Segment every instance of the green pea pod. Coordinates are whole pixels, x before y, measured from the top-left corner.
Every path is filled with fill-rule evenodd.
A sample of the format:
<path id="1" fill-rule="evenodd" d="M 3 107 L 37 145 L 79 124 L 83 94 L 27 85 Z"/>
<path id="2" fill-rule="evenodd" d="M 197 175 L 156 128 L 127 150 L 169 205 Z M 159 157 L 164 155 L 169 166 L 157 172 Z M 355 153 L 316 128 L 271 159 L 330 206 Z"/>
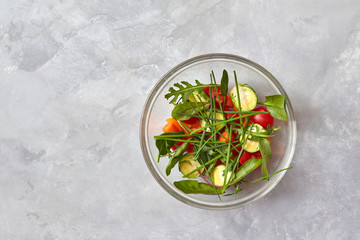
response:
<path id="1" fill-rule="evenodd" d="M 258 168 L 262 163 L 262 159 L 254 158 L 252 158 L 245 162 L 235 173 L 235 178 L 231 181 L 229 185 L 235 184 L 237 182 L 241 180 L 247 175 L 251 172 Z"/>

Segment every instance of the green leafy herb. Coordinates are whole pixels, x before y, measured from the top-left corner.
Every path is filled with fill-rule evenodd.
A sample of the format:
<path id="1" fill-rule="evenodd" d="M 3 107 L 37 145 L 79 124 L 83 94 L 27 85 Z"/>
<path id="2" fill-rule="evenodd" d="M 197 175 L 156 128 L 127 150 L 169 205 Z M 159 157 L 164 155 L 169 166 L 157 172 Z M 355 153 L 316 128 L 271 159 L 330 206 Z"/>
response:
<path id="1" fill-rule="evenodd" d="M 182 144 L 174 153 L 170 158 L 167 166 L 165 171 L 167 176 L 171 173 L 171 170 L 183 156 L 183 154 L 186 150 L 189 144 L 189 142 L 185 142 L 187 143 Z"/>
<path id="2" fill-rule="evenodd" d="M 264 103 L 260 103 L 269 106 L 273 106 L 279 108 L 285 108 L 285 97 L 282 95 L 270 95 L 272 96 L 267 96 L 265 97 L 266 101 Z"/>
<path id="3" fill-rule="evenodd" d="M 288 119 L 287 114 L 285 110 L 285 109 L 272 106 L 267 106 L 267 108 L 270 113 L 273 117 L 283 121 L 287 121 Z"/>
<path id="4" fill-rule="evenodd" d="M 159 151 L 159 156 L 164 156 L 171 152 L 171 150 L 170 152 L 171 147 L 175 145 L 176 141 L 173 140 L 169 140 L 165 138 L 160 139 L 156 140 L 155 144 Z M 171 135 L 173 137 L 171 138 L 176 138 L 178 134 L 179 135 L 180 135 L 179 139 L 183 138 L 182 137 L 181 135 L 185 134 L 184 133 L 183 131 L 180 131 L 182 132 L 174 133 L 170 132 L 161 134 L 160 136 L 167 136 Z M 174 135 L 175 134 L 175 137 Z"/>
<path id="5" fill-rule="evenodd" d="M 180 120 L 186 120 L 190 119 L 192 115 L 196 114 L 196 112 L 201 110 L 202 109 L 207 108 L 205 107 L 209 105 L 209 103 L 201 104 L 197 106 L 194 106 L 194 103 L 190 102 L 186 102 L 184 103 L 176 104 L 171 114 L 173 119 Z"/>
<path id="6" fill-rule="evenodd" d="M 270 145 L 266 138 L 260 138 L 259 141 L 260 152 L 262 156 L 262 162 L 261 171 L 262 175 L 268 179 L 268 174 L 267 165 L 271 157 L 272 153 Z"/>
<path id="7" fill-rule="evenodd" d="M 199 183 L 198 181 L 194 180 L 181 180 L 183 181 L 178 181 L 174 182 L 175 187 L 187 194 L 217 194 L 222 190 L 218 189 L 217 189 L 210 185 L 205 183 Z"/>
<path id="8" fill-rule="evenodd" d="M 227 71 L 225 70 L 223 70 L 223 73 L 221 81 L 221 94 L 222 96 L 226 96 L 228 91 L 228 84 L 229 80 Z"/>
<path id="9" fill-rule="evenodd" d="M 253 171 L 261 165 L 262 161 L 262 159 L 252 158 L 247 161 L 242 165 L 239 168 L 235 173 L 235 178 L 233 179 L 232 180 L 229 185 L 231 185 L 241 180 L 247 175 L 251 172 Z"/>
<path id="10" fill-rule="evenodd" d="M 273 117 L 283 121 L 287 121 L 288 119 L 287 114 L 285 108 L 285 97 L 282 95 L 270 95 L 272 96 L 267 96 L 265 97 L 266 101 L 264 102 L 260 102 L 258 103 L 266 105 L 268 110 Z"/>
<path id="11" fill-rule="evenodd" d="M 175 104 L 177 103 L 181 100 L 183 100 L 183 102 L 189 98 L 194 90 L 206 88 L 205 87 L 209 85 L 202 84 L 197 80 L 195 80 L 196 84 L 194 85 L 191 84 L 185 81 L 183 81 L 180 83 L 175 83 L 173 87 L 170 87 L 168 91 L 170 92 L 165 95 L 166 100 L 172 97 L 174 98 L 169 102 Z M 178 87 L 177 91 L 174 87 Z"/>

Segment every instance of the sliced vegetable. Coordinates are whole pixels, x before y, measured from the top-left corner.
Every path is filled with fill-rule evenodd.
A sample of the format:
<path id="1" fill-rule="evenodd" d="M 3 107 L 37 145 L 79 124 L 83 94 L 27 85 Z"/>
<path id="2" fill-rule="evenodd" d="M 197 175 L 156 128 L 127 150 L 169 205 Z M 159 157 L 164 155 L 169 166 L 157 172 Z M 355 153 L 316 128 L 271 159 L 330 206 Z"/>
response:
<path id="1" fill-rule="evenodd" d="M 184 131 L 188 133 L 190 132 L 189 129 L 192 131 L 197 129 L 201 127 L 200 120 L 200 119 L 195 117 L 191 117 L 191 118 L 187 120 L 181 121 L 179 123 L 184 130 Z"/>
<path id="2" fill-rule="evenodd" d="M 176 151 L 177 148 L 181 146 L 184 142 L 180 141 L 179 142 L 175 142 L 177 143 L 170 148 L 174 151 Z M 186 152 L 189 153 L 193 152 L 193 145 L 189 143 L 188 148 L 187 146 Z M 190 138 L 188 137 L 183 137 L 182 140 L 186 140 Z"/>
<path id="3" fill-rule="evenodd" d="M 223 131 L 222 133 L 221 131 L 221 134 L 219 138 L 220 143 L 221 142 L 224 142 L 225 143 L 229 141 L 229 135 L 227 131 Z"/>
<path id="4" fill-rule="evenodd" d="M 183 157 L 182 157 L 179 162 L 179 171 L 184 175 L 186 175 L 196 169 L 202 165 L 197 161 L 195 160 L 195 156 L 193 155 L 188 155 Z M 196 178 L 201 174 L 197 171 L 187 176 L 187 178 Z M 204 168 L 200 168 L 202 169 L 198 170 L 202 172 Z"/>
<path id="5" fill-rule="evenodd" d="M 203 119 L 200 122 L 201 127 L 204 127 L 212 124 L 219 123 L 219 121 L 224 120 L 225 120 L 225 118 L 223 114 L 219 112 L 216 112 L 215 117 L 214 119 L 218 119 L 216 120 L 209 120 L 207 121 Z M 225 123 L 221 123 L 216 125 L 215 126 L 216 130 L 218 131 L 222 129 L 225 125 Z M 211 132 L 211 127 L 210 125 L 207 129 L 206 127 L 206 132 Z M 208 112 L 204 115 L 207 116 L 211 116 Z M 208 121 L 209 123 L 209 124 L 207 123 Z"/>
<path id="6" fill-rule="evenodd" d="M 226 95 L 225 100 L 225 107 L 229 108 L 233 108 L 234 106 L 233 101 L 232 103 L 231 96 L 230 95 Z"/>
<path id="7" fill-rule="evenodd" d="M 215 98 L 215 104 L 216 102 L 217 106 L 222 105 L 224 100 L 224 96 L 221 95 L 221 88 L 220 86 L 218 87 L 210 87 L 212 88 L 208 87 L 204 88 L 203 91 L 210 97 L 210 95 L 212 95 L 211 97 L 214 98 Z"/>
<path id="8" fill-rule="evenodd" d="M 178 120 L 172 119 L 174 118 L 170 118 L 166 120 L 167 122 L 168 123 L 164 126 L 163 131 L 164 132 L 178 132 L 183 131 L 183 129 L 177 121 Z"/>
<path id="9" fill-rule="evenodd" d="M 225 175 L 224 177 L 226 166 L 224 165 L 217 165 L 212 172 L 211 177 L 211 179 L 213 183 L 216 187 L 223 187 L 225 183 Z M 234 175 L 233 172 L 229 171 L 228 170 L 226 180 L 226 184 L 229 183 Z"/>
<path id="10" fill-rule="evenodd" d="M 245 150 L 251 153 L 259 151 L 259 141 L 257 140 L 250 140 L 253 139 L 252 133 L 259 133 L 266 132 L 266 131 L 262 126 L 258 124 L 254 124 L 250 132 L 249 137 L 246 133 L 244 139 L 248 138 L 244 146 L 244 150 Z"/>
<path id="11" fill-rule="evenodd" d="M 250 159 L 253 158 L 262 159 L 262 156 L 259 150 L 258 152 L 252 153 L 251 154 Z M 261 165 L 257 168 L 256 169 L 256 170 L 260 168 L 261 166 Z M 269 139 L 268 140 L 267 138 L 268 142 L 270 142 Z"/>
<path id="12" fill-rule="evenodd" d="M 257 97 L 255 91 L 250 87 L 248 85 L 238 84 L 238 88 L 234 87 L 230 92 L 230 96 L 235 108 L 237 109 L 241 109 L 243 111 L 250 111 L 256 107 L 257 101 Z M 239 99 L 241 104 L 241 108 L 239 108 Z M 238 91 L 240 96 L 238 97 Z"/>
<path id="13" fill-rule="evenodd" d="M 242 165 L 251 158 L 252 158 L 252 154 L 244 150 L 242 153 L 242 154 L 239 159 L 239 163 Z"/>
<path id="14" fill-rule="evenodd" d="M 260 125 L 264 128 L 267 128 L 268 126 L 273 127 L 274 122 L 274 118 L 269 114 L 258 114 L 250 116 L 250 122 L 256 123 Z M 255 107 L 254 111 L 264 112 L 268 112 L 267 108 L 265 106 L 261 106 L 256 108 Z"/>

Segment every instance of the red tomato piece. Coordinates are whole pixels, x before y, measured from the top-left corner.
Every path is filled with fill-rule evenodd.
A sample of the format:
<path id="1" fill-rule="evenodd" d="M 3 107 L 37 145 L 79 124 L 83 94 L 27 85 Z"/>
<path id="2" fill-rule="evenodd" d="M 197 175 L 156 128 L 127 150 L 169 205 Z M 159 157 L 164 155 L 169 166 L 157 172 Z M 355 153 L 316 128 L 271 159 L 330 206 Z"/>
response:
<path id="1" fill-rule="evenodd" d="M 177 148 L 177 147 L 181 146 L 184 142 L 178 142 L 173 146 L 171 148 L 174 152 Z M 190 153 L 194 152 L 192 144 L 189 144 L 186 151 L 189 153 Z M 189 137 L 184 137 L 181 139 L 185 140 L 189 139 Z"/>
<path id="2" fill-rule="evenodd" d="M 241 165 L 242 165 L 251 158 L 251 153 L 248 152 L 244 150 L 242 153 L 242 155 L 240 157 L 239 161 Z"/>
<path id="3" fill-rule="evenodd" d="M 187 134 L 188 133 L 197 129 L 201 128 L 201 126 L 200 119 L 195 117 L 191 117 L 189 120 L 185 120 L 180 123 L 181 126 L 183 126 L 183 132 L 184 130 Z M 202 130 L 200 130 L 196 133 L 202 132 Z M 188 130 L 189 129 L 191 130 Z"/>
<path id="4" fill-rule="evenodd" d="M 269 114 L 258 114 L 250 116 L 250 122 L 256 123 L 260 125 L 264 128 L 267 128 L 269 124 L 271 128 L 272 127 L 274 123 L 274 118 Z M 256 108 L 252 111 L 255 111 L 268 112 L 267 108 L 265 106 L 261 106 Z"/>
<path id="5" fill-rule="evenodd" d="M 211 93 L 213 98 L 215 95 L 215 103 L 216 103 L 218 107 L 220 103 L 222 105 L 224 101 L 224 97 L 221 95 L 221 91 L 220 86 L 216 88 L 214 87 L 212 87 L 211 91 L 210 88 L 211 87 L 207 87 L 202 90 L 210 97 L 210 95 Z"/>
<path id="6" fill-rule="evenodd" d="M 252 153 L 250 158 L 255 158 L 262 159 L 262 155 L 261 155 L 260 151 L 256 151 L 258 152 Z M 259 167 L 254 170 L 256 170 L 260 168 L 262 166 L 260 165 Z"/>
<path id="7" fill-rule="evenodd" d="M 225 113 L 227 119 L 229 119 L 234 116 L 235 117 L 239 117 L 239 114 L 231 113 Z M 224 110 L 227 111 L 231 111 L 233 110 L 228 107 L 225 107 Z M 238 119 L 234 121 L 237 123 L 240 123 L 240 120 Z"/>
<path id="8" fill-rule="evenodd" d="M 218 136 L 220 142 L 222 142 L 227 143 L 229 140 L 229 133 L 226 131 L 222 131 L 221 134 L 223 135 L 218 134 L 219 138 Z M 238 133 L 236 131 L 232 131 L 231 140 L 232 144 L 235 145 L 239 142 L 237 141 L 236 143 L 235 140 Z"/>
<path id="9" fill-rule="evenodd" d="M 193 153 L 194 152 L 193 147 L 193 145 L 191 144 L 189 144 L 187 150 L 185 150 L 189 153 Z"/>
<path id="10" fill-rule="evenodd" d="M 242 148 L 240 147 L 242 146 L 237 146 L 239 147 L 236 147 L 237 148 L 232 150 L 233 156 L 234 157 L 238 156 Z M 233 142 L 231 143 L 235 146 L 240 143 L 238 142 L 240 141 L 235 141 L 237 142 Z"/>
<path id="11" fill-rule="evenodd" d="M 220 160 L 217 160 L 215 166 L 215 167 L 222 164 L 224 163 Z"/>
<path id="12" fill-rule="evenodd" d="M 191 118 L 187 120 L 183 120 L 183 124 L 184 123 L 190 128 L 198 127 L 200 124 L 200 119 L 195 117 L 191 117 Z"/>
<path id="13" fill-rule="evenodd" d="M 228 132 L 224 131 L 221 132 L 222 135 L 219 134 L 219 141 L 222 142 L 227 143 L 229 139 L 229 135 Z"/>
<path id="14" fill-rule="evenodd" d="M 216 87 L 218 88 L 212 87 L 211 91 L 213 95 L 217 93 L 214 92 L 216 92 L 220 94 L 221 91 L 220 86 Z M 210 97 L 210 87 L 207 87 L 202 90 Z"/>
<path id="15" fill-rule="evenodd" d="M 232 108 L 234 107 L 233 103 L 231 99 L 230 95 L 226 95 L 225 103 L 225 107 Z"/>
<path id="16" fill-rule="evenodd" d="M 262 159 L 262 155 L 261 155 L 260 151 L 258 151 L 256 152 L 251 154 L 251 158 L 255 158 Z"/>

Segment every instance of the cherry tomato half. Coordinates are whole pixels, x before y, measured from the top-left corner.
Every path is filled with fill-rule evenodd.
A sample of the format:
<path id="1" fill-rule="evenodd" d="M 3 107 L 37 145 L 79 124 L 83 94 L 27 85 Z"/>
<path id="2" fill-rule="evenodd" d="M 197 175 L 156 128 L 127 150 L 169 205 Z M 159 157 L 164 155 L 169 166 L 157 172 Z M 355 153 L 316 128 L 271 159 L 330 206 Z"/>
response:
<path id="1" fill-rule="evenodd" d="M 267 127 L 269 124 L 271 128 L 272 127 L 274 123 L 274 118 L 269 114 L 258 114 L 250 116 L 250 122 L 256 123 L 260 125 L 264 128 L 268 128 Z M 252 111 L 255 111 L 268 112 L 267 108 L 265 106 L 261 106 L 256 108 Z"/>

